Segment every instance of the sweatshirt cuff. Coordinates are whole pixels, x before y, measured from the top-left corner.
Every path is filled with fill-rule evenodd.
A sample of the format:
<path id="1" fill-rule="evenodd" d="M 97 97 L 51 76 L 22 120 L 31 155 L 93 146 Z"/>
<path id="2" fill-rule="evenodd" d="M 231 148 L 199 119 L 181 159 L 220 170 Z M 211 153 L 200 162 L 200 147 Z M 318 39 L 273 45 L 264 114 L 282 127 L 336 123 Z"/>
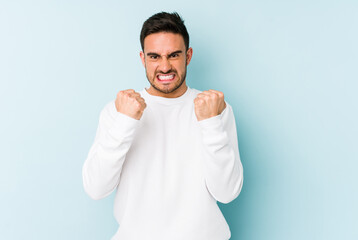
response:
<path id="1" fill-rule="evenodd" d="M 227 110 L 228 108 L 227 104 L 225 108 L 219 115 L 206 119 L 197 122 L 202 130 L 217 129 L 221 129 L 222 125 L 221 121 L 222 117 Z"/>
<path id="2" fill-rule="evenodd" d="M 215 129 L 220 128 L 221 126 L 221 115 L 219 115 L 206 119 L 197 122 L 202 130 Z"/>
<path id="3" fill-rule="evenodd" d="M 118 112 L 115 113 L 114 124 L 110 132 L 113 133 L 113 136 L 117 136 L 124 137 L 128 136 L 133 135 L 135 130 L 137 127 L 139 123 L 139 120 L 132 118 L 122 113 Z"/>

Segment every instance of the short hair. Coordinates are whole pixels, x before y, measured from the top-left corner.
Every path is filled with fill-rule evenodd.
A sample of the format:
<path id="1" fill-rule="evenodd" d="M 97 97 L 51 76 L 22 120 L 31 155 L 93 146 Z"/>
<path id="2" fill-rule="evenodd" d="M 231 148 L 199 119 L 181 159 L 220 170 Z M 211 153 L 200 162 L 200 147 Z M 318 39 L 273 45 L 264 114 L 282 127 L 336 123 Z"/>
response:
<path id="1" fill-rule="evenodd" d="M 188 50 L 189 46 L 189 35 L 185 26 L 184 21 L 177 12 L 170 13 L 164 12 L 160 12 L 153 15 L 144 22 L 142 28 L 140 35 L 140 41 L 143 52 L 144 50 L 144 39 L 149 35 L 155 33 L 163 32 L 167 32 L 179 34 L 183 37 L 186 50 Z"/>

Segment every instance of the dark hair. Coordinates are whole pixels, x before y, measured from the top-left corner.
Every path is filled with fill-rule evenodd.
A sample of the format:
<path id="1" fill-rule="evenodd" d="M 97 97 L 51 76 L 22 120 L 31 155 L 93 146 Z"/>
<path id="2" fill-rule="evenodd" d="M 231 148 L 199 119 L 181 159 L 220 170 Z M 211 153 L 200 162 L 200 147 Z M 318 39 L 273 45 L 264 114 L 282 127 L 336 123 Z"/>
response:
<path id="1" fill-rule="evenodd" d="M 161 32 L 165 32 L 176 33 L 182 35 L 186 49 L 187 51 L 189 47 L 189 35 L 186 28 L 184 24 L 184 20 L 181 18 L 177 12 L 169 13 L 165 12 L 161 12 L 153 15 L 144 22 L 142 28 L 140 35 L 140 41 L 143 52 L 144 50 L 144 39 L 149 35 L 155 33 Z"/>

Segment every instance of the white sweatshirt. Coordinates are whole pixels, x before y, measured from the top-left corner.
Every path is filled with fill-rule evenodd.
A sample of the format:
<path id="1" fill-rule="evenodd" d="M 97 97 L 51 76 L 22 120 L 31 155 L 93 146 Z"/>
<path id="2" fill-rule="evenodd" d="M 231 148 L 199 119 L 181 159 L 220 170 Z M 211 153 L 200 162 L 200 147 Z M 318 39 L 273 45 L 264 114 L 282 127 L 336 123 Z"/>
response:
<path id="1" fill-rule="evenodd" d="M 188 87 L 187 91 L 181 96 L 177 98 L 166 98 L 150 95 L 144 88 L 140 93 L 145 100 L 147 106 L 140 120 L 134 119 L 116 111 L 114 101 L 109 102 L 101 112 L 96 136 L 83 167 L 83 182 L 85 191 L 94 199 L 100 199 L 106 197 L 115 189 L 114 215 L 119 224 L 119 228 L 112 240 L 227 240 L 232 236 L 228 225 L 216 202 L 228 203 L 236 198 L 240 193 L 243 182 L 243 170 L 239 155 L 235 120 L 231 106 L 227 102 L 225 110 L 219 115 L 199 122 L 196 118 L 193 100 L 200 91 Z"/>

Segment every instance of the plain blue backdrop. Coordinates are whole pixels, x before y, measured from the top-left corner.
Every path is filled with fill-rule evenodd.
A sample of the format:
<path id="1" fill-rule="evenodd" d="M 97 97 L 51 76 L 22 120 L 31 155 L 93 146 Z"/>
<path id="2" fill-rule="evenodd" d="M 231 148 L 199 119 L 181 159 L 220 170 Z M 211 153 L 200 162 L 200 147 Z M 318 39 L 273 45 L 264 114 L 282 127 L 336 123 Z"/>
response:
<path id="1" fill-rule="evenodd" d="M 54 0 L 12 1 L 0 0 L 0 136 L 1 156 L 0 179 L 0 239 L 73 240 L 110 239 L 118 227 L 112 213 L 113 195 L 98 201 L 91 200 L 83 191 L 81 169 L 94 139 L 100 111 L 107 102 L 113 99 L 119 90 L 130 88 L 141 90 L 148 85 L 139 56 L 140 47 L 139 35 L 142 24 L 149 16 L 160 11 L 178 11 L 184 19 L 190 35 L 194 54 L 188 69 L 187 81 L 189 86 L 200 90 L 215 89 L 225 92 L 226 99 L 233 107 L 236 117 L 240 154 L 244 168 L 244 185 L 240 196 L 229 204 L 219 204 L 230 226 L 233 240 L 358 239 L 358 179 L 357 175 L 358 161 L 357 93 L 358 87 L 358 1 L 337 1 L 279 1 L 164 1 L 66 1 Z"/>

